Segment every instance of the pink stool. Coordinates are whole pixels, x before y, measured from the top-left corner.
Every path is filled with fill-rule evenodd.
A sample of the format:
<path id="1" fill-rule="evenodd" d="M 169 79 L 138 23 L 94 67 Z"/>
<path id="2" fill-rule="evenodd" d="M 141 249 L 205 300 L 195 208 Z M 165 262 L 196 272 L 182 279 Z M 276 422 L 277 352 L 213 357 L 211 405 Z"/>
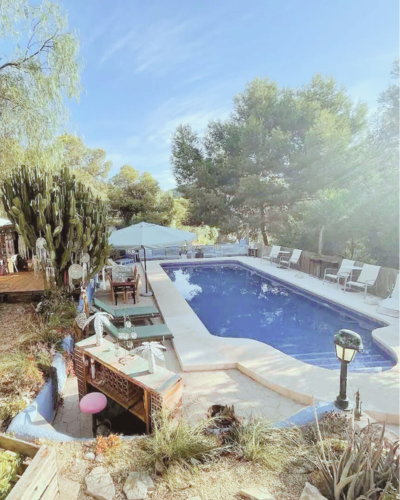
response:
<path id="1" fill-rule="evenodd" d="M 94 392 L 86 395 L 82 398 L 79 404 L 80 409 L 83 413 L 90 414 L 95 414 L 101 412 L 107 405 L 107 399 L 105 395 L 99 392 Z"/>

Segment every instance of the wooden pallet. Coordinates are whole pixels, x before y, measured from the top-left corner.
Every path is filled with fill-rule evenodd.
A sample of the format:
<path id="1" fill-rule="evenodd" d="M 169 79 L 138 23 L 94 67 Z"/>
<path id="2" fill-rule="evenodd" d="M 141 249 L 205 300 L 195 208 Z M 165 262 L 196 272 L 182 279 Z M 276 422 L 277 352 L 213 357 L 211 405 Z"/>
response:
<path id="1" fill-rule="evenodd" d="M 7 496 L 7 500 L 58 500 L 60 497 L 60 493 L 55 449 L 45 445 L 40 447 L 29 443 L 6 436 L 0 436 L 0 447 L 4 449 L 19 453 L 33 459 L 11 491 Z"/>

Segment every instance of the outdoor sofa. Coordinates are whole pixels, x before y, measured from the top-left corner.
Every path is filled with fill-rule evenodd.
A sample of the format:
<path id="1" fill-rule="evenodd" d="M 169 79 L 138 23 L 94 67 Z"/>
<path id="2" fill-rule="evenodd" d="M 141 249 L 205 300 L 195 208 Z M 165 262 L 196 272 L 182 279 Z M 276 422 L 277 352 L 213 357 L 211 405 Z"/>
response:
<path id="1" fill-rule="evenodd" d="M 189 249 L 187 253 L 187 258 L 194 258 L 197 252 L 201 251 L 204 258 L 230 257 L 231 256 L 248 256 L 248 249 L 247 245 L 235 244 L 218 244 L 216 245 L 205 245 Z"/>
<path id="2" fill-rule="evenodd" d="M 181 258 L 180 251 L 178 247 L 167 247 L 169 248 L 146 249 L 146 260 L 168 260 L 179 259 Z M 144 259 L 144 250 L 140 248 L 139 253 L 139 257 L 142 262 Z"/>

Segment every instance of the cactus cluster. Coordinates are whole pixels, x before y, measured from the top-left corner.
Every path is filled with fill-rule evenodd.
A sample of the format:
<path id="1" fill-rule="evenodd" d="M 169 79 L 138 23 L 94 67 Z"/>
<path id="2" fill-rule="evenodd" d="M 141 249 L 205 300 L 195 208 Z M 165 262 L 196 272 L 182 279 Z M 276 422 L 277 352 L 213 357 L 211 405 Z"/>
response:
<path id="1" fill-rule="evenodd" d="M 78 262 L 82 253 L 88 253 L 90 257 L 89 278 L 93 276 L 102 268 L 110 250 L 108 242 L 107 223 L 107 208 L 104 202 L 94 197 L 90 189 L 81 182 L 76 180 L 69 168 L 63 168 L 58 174 L 51 174 L 38 167 L 30 169 L 25 166 L 21 166 L 4 182 L 2 190 L 4 207 L 11 221 L 29 249 L 35 250 L 36 240 L 40 237 L 44 237 L 46 241 L 46 246 L 58 285 L 63 284 L 64 274 L 72 263 Z"/>

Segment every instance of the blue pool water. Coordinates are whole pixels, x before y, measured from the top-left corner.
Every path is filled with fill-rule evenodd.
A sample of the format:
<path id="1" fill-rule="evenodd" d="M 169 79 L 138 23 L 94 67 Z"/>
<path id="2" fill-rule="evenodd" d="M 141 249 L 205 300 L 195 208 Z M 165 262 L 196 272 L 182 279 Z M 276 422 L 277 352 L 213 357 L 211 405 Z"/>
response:
<path id="1" fill-rule="evenodd" d="M 265 343 L 303 362 L 331 369 L 339 369 L 340 364 L 336 357 L 333 342 L 333 335 L 342 328 L 348 328 L 360 334 L 364 345 L 364 353 L 358 353 L 349 367 L 350 370 L 367 372 L 387 370 L 395 364 L 394 360 L 372 340 L 371 331 L 385 324 L 374 321 L 294 288 L 237 263 L 191 264 L 174 263 L 161 266 L 211 334 L 223 337 L 251 338 Z"/>

